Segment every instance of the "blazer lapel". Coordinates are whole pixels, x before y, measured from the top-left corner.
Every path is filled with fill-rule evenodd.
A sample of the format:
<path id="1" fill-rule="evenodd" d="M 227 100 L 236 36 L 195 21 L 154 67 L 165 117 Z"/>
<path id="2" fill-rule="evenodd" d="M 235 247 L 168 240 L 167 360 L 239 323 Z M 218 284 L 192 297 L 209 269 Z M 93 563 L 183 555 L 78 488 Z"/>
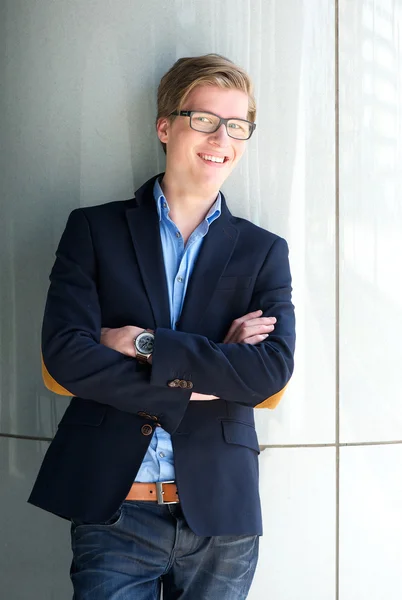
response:
<path id="1" fill-rule="evenodd" d="M 125 211 L 142 278 L 151 306 L 155 321 L 154 327 L 170 328 L 170 312 L 162 246 L 160 236 L 160 228 L 159 219 L 153 195 L 153 189 L 156 176 L 143 185 L 136 193 L 135 198 L 138 205 Z"/>
<path id="2" fill-rule="evenodd" d="M 135 194 L 136 206 L 127 210 L 126 215 L 142 278 L 153 312 L 156 327 L 170 328 L 170 311 L 162 246 L 160 236 L 160 223 L 153 195 L 154 182 L 159 175 L 146 182 Z M 187 289 L 180 321 L 180 330 L 192 332 L 199 323 L 209 304 L 218 281 L 225 269 L 231 257 L 238 238 L 238 231 L 231 221 L 232 216 L 227 207 L 224 197 L 222 193 L 221 216 L 212 223 L 204 240 Z"/>
<path id="3" fill-rule="evenodd" d="M 200 322 L 209 304 L 218 281 L 230 259 L 238 238 L 238 230 L 231 222 L 231 214 L 228 209 L 222 193 L 221 216 L 212 223 L 204 240 L 187 289 L 180 321 L 180 330 L 192 332 Z"/>

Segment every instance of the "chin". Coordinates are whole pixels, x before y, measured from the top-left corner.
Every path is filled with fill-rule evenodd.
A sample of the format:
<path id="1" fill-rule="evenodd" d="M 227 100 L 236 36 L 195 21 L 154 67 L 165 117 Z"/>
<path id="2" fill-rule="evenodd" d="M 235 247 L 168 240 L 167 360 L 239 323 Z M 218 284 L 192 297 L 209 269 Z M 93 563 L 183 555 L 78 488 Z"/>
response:
<path id="1" fill-rule="evenodd" d="M 219 189 L 226 179 L 228 175 L 223 176 L 219 174 L 221 176 L 209 176 L 205 177 L 205 176 L 199 178 L 198 181 L 200 186 L 203 187 L 207 188 L 210 190 L 215 190 Z"/>
<path id="2" fill-rule="evenodd" d="M 230 168 L 216 169 L 212 168 L 210 169 L 206 169 L 203 171 L 198 171 L 198 175 L 199 179 L 207 181 L 215 182 L 224 181 L 228 176 L 231 173 L 232 169 Z"/>

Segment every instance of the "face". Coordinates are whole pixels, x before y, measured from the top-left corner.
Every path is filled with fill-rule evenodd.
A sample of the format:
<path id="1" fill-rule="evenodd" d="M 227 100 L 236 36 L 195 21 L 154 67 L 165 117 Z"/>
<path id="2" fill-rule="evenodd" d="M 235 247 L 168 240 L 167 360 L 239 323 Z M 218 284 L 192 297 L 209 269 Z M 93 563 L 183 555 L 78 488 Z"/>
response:
<path id="1" fill-rule="evenodd" d="M 159 139 L 166 144 L 166 177 L 180 181 L 180 185 L 191 190 L 203 191 L 207 194 L 218 190 L 239 161 L 246 148 L 247 141 L 230 138 L 223 123 L 215 133 L 204 133 L 195 131 L 190 128 L 190 117 L 177 116 L 171 124 L 167 118 L 158 119 L 157 130 Z M 223 89 L 213 86 L 197 86 L 189 95 L 182 109 L 187 110 L 198 110 L 213 113 L 224 118 L 234 117 L 243 119 L 247 119 L 248 113 L 248 95 L 240 90 L 230 89 Z M 223 164 L 206 160 L 207 157 L 225 158 Z"/>

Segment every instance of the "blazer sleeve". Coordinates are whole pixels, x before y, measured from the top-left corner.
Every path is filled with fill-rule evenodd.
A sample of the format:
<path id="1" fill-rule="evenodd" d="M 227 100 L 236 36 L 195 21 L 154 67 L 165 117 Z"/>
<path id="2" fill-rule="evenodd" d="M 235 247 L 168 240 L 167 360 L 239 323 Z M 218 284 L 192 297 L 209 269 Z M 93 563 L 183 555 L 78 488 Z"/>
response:
<path id="1" fill-rule="evenodd" d="M 295 320 L 294 307 L 291 300 L 291 278 L 288 255 L 288 246 L 285 240 L 278 237 L 272 245 L 257 278 L 249 311 L 262 309 L 264 316 L 275 316 L 277 320 L 274 332 L 263 342 L 256 345 L 216 343 L 200 335 L 165 329 L 157 329 L 156 333 L 151 380 L 155 385 L 165 385 L 168 380 L 183 379 L 193 382 L 193 392 L 211 394 L 227 400 L 255 407 L 259 406 L 273 408 L 277 403 L 293 372 L 295 341 Z"/>
<path id="2" fill-rule="evenodd" d="M 47 387 L 59 393 L 63 390 L 68 394 L 110 405 L 120 410 L 131 413 L 146 412 L 156 416 L 164 428 L 171 433 L 176 429 L 184 414 L 191 394 L 189 390 L 170 389 L 164 381 L 161 385 L 150 381 L 150 367 L 105 346 L 100 343 L 101 315 L 96 282 L 96 258 L 89 225 L 84 209 L 76 209 L 70 215 L 56 253 L 56 259 L 50 275 L 50 285 L 47 297 L 42 328 L 42 351 L 44 380 Z"/>

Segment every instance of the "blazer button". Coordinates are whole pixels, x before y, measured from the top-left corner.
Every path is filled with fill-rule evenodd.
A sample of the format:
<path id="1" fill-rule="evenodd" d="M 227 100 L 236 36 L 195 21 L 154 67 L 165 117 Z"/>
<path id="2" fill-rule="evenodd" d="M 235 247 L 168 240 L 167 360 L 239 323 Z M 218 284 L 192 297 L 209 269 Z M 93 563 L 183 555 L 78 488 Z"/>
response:
<path id="1" fill-rule="evenodd" d="M 144 436 L 147 436 L 152 434 L 153 430 L 152 426 L 148 424 L 146 424 L 141 427 L 141 431 Z"/>
<path id="2" fill-rule="evenodd" d="M 144 417 L 148 419 L 150 419 L 154 421 L 158 421 L 158 417 L 153 415 L 151 415 L 143 411 L 141 411 L 137 413 L 139 416 Z"/>
<path id="3" fill-rule="evenodd" d="M 193 387 L 193 383 L 191 381 L 187 381 L 187 387 L 188 389 L 192 389 Z"/>
<path id="4" fill-rule="evenodd" d="M 178 387 L 179 385 L 180 380 L 178 379 L 174 379 L 176 380 L 173 380 L 169 382 L 168 381 L 168 386 L 174 388 L 174 387 Z"/>
<path id="5" fill-rule="evenodd" d="M 179 387 L 183 389 L 186 389 L 187 387 L 187 381 L 183 380 L 180 380 L 179 383 Z"/>

